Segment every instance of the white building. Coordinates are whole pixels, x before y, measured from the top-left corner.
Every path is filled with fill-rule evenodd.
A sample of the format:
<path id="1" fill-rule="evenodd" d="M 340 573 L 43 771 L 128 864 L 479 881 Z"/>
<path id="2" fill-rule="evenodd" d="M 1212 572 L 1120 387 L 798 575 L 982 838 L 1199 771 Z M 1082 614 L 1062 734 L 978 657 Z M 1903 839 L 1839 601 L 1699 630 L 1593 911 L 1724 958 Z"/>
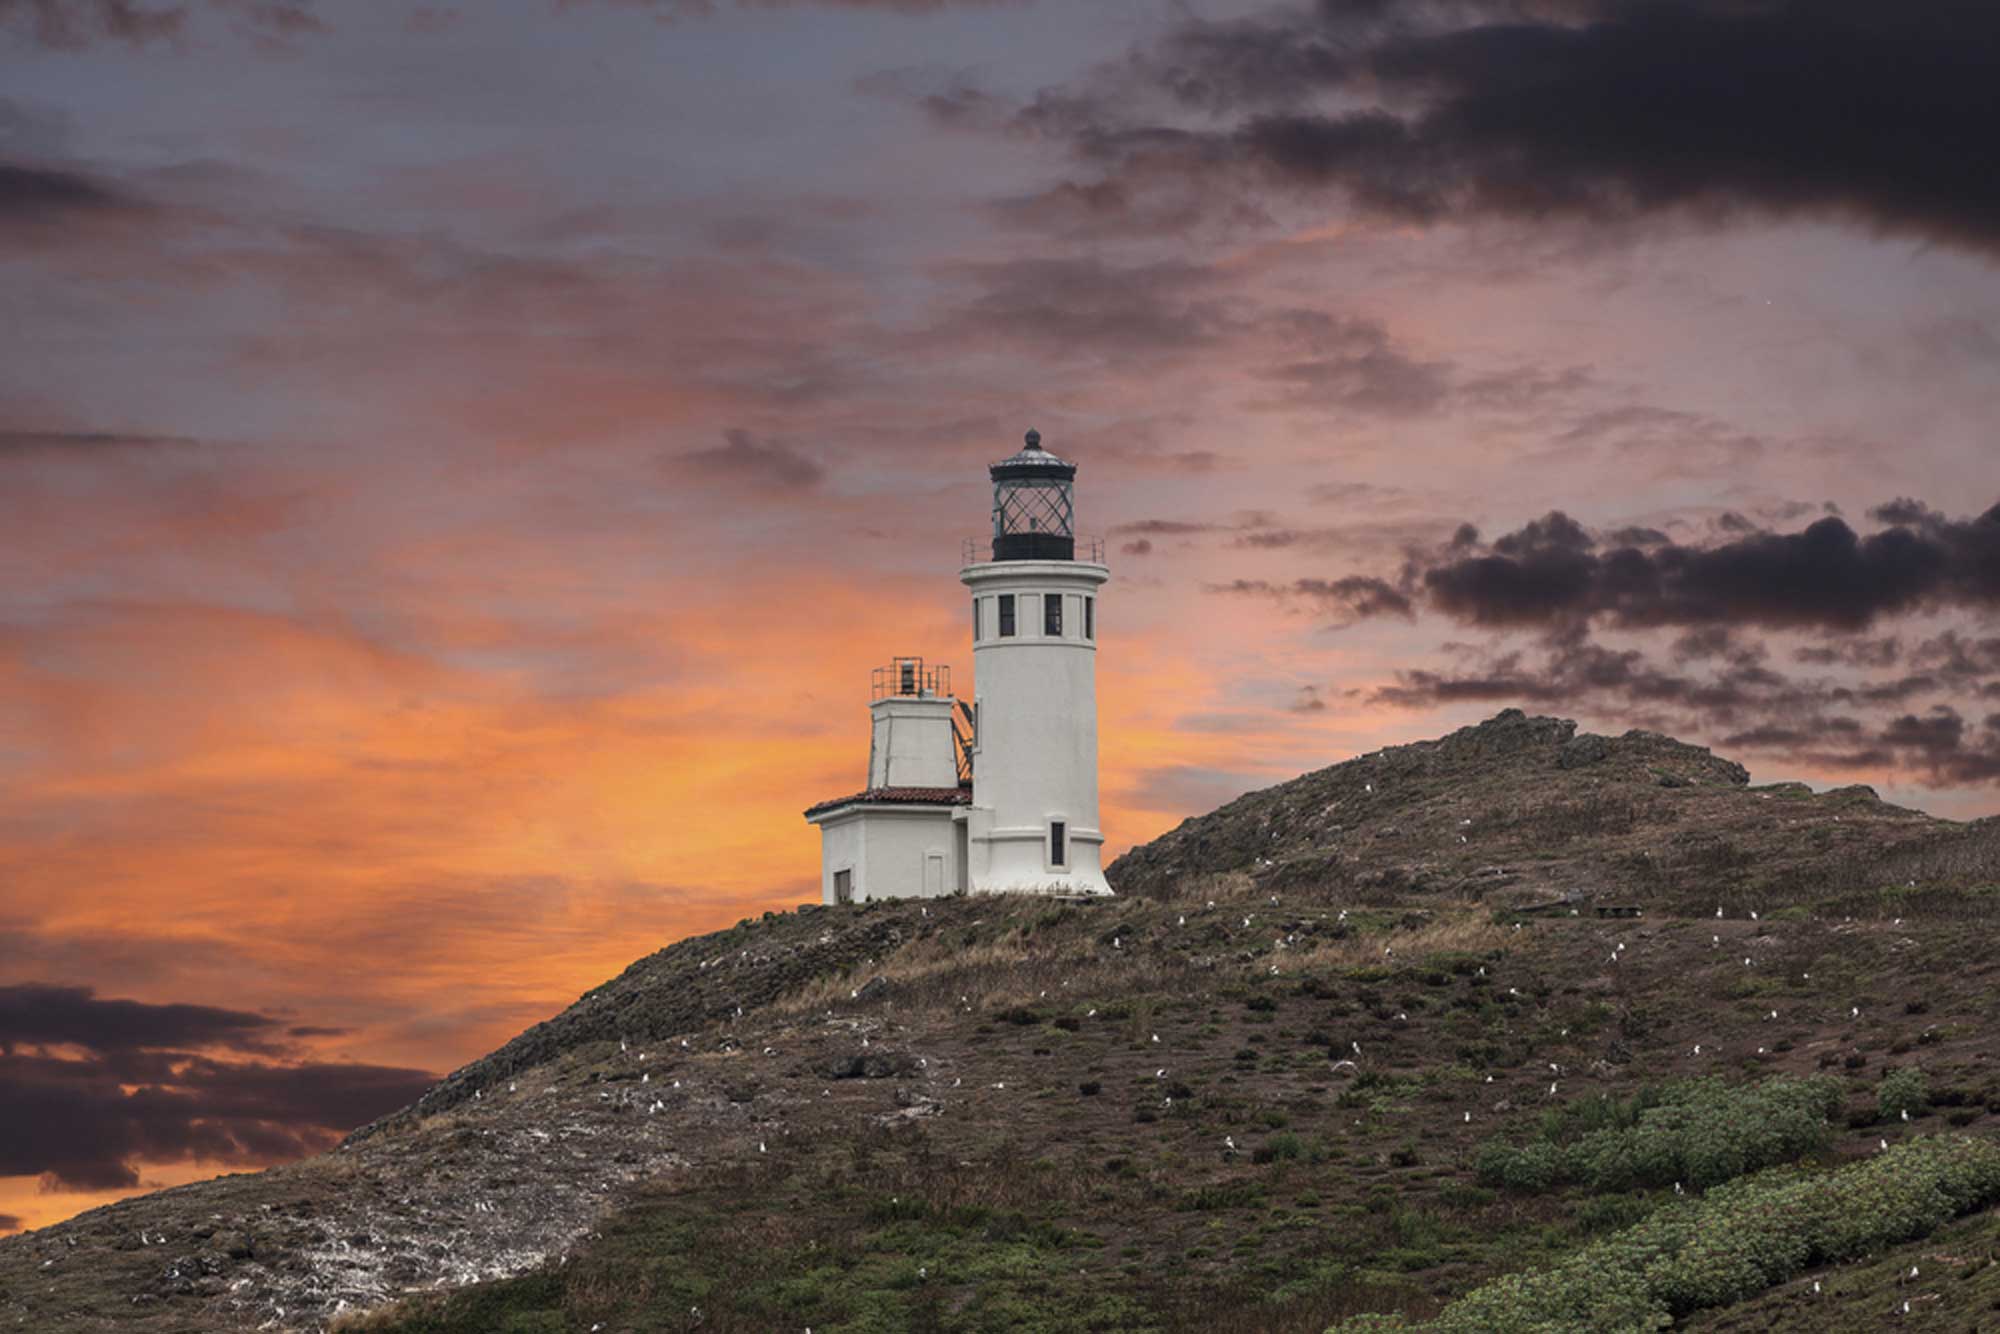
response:
<path id="1" fill-rule="evenodd" d="M 960 892 L 1025 892 L 1068 896 L 1112 894 L 1103 874 L 1098 804 L 1095 674 L 1098 593 L 1110 574 L 1094 544 L 1080 554 L 1074 531 L 1074 466 L 1041 449 L 1039 433 L 1030 431 L 1023 450 L 989 468 L 994 490 L 992 544 L 970 548 L 959 578 L 971 591 L 976 694 L 970 707 L 952 696 L 949 669 L 900 658 L 875 673 L 868 785 L 863 792 L 810 807 L 805 818 L 821 828 L 824 903 Z"/>

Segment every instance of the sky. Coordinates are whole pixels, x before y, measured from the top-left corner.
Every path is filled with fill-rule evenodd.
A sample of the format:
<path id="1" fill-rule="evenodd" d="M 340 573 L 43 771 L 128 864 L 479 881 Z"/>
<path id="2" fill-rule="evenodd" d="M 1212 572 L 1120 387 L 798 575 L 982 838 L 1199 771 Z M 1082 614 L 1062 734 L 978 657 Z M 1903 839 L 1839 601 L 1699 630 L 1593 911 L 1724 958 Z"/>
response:
<path id="1" fill-rule="evenodd" d="M 865 780 L 868 669 L 906 653 L 972 672 L 959 549 L 988 523 L 985 469 L 1033 427 L 1078 469 L 1079 528 L 1108 542 L 1099 663 L 1104 824 L 1113 854 L 1249 789 L 1519 706 L 1610 731 L 1642 726 L 1718 748 L 1766 780 L 1854 783 L 1954 819 L 2000 812 L 2000 173 L 2000 8 L 1971 0 L 1088 0 L 489 0 L 477 5 L 289 0 L 0 0 L 0 1231 L 37 1226 L 124 1194 L 312 1153 L 668 942 L 817 897 L 817 839 L 800 812 Z"/>

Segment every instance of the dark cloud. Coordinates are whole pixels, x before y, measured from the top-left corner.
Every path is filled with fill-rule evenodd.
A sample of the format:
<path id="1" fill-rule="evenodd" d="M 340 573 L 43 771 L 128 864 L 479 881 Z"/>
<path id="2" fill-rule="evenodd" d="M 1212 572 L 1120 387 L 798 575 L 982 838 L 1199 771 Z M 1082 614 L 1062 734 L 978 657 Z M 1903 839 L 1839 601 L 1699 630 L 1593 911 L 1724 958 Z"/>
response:
<path id="1" fill-rule="evenodd" d="M 803 491 L 816 487 L 825 476 L 822 466 L 781 441 L 759 439 L 739 428 L 725 430 L 723 446 L 675 455 L 668 461 L 672 467 L 683 468 L 700 478 L 714 482 L 789 492 Z"/>
<path id="2" fill-rule="evenodd" d="M 1978 518 L 1954 521 L 1932 514 L 1915 527 L 1899 524 L 1863 537 L 1838 517 L 1825 517 L 1794 533 L 1770 531 L 1740 517 L 1720 527 L 1734 536 L 1702 545 L 1655 541 L 1642 546 L 1608 543 L 1561 512 L 1552 513 L 1482 547 L 1476 534 L 1421 564 L 1420 583 L 1428 606 L 1462 622 L 1493 627 L 1555 627 L 1595 620 L 1627 628 L 1720 624 L 1853 632 L 1866 629 L 1880 618 L 1940 607 L 1989 609 L 2000 605 L 2000 505 Z"/>
<path id="3" fill-rule="evenodd" d="M 128 1051 L 148 1048 L 221 1046 L 247 1051 L 271 1051 L 278 1022 L 258 1014 L 188 1004 L 156 1004 L 96 998 L 90 987 L 27 983 L 0 987 L 0 1051 L 20 1045 L 70 1044 L 100 1051 Z"/>
<path id="4" fill-rule="evenodd" d="M 0 460 L 37 455 L 70 456 L 172 447 L 198 447 L 202 442 L 188 437 L 156 436 L 112 432 L 46 431 L 0 429 Z"/>
<path id="5" fill-rule="evenodd" d="M 23 1225 L 20 1217 L 12 1214 L 0 1213 L 0 1233 L 9 1233 L 21 1231 Z"/>
<path id="6" fill-rule="evenodd" d="M 413 1100 L 436 1078 L 426 1071 L 361 1064 L 282 1064 L 283 1036 L 332 1034 L 341 1031 L 301 1025 L 288 1029 L 266 1016 L 206 1006 L 98 999 L 89 988 L 29 983 L 0 988 L 0 1131 L 0 1176 L 39 1175 L 57 1186 L 90 1190 L 125 1189 L 139 1184 L 138 1163 L 195 1160 L 235 1166 L 265 1165 L 325 1149 L 344 1132 Z M 248 1053 L 253 1059 L 219 1059 L 217 1051 Z"/>
<path id="7" fill-rule="evenodd" d="M 0 162 L 0 226 L 49 226 L 74 220 L 123 216 L 146 211 L 147 205 L 119 189 L 77 171 L 54 167 Z"/>
<path id="8" fill-rule="evenodd" d="M 1843 665 L 1873 670 L 1882 670 L 1896 665 L 1903 655 L 1903 645 L 1893 636 L 1870 638 L 1851 637 L 1820 644 L 1801 646 L 1794 651 L 1793 658 L 1800 663 L 1819 666 Z"/>
<path id="9" fill-rule="evenodd" d="M 1337 579 L 1301 578 L 1283 584 L 1260 580 L 1242 579 L 1206 586 L 1206 592 L 1270 598 L 1280 601 L 1305 601 L 1321 611 L 1337 614 L 1344 622 L 1383 616 L 1414 618 L 1415 609 L 1408 595 L 1381 578 L 1349 576 Z"/>
<path id="10" fill-rule="evenodd" d="M 185 22 L 189 8 L 184 4 L 142 4 L 132 0 L 0 0 L 0 26 L 22 33 L 42 45 L 57 48 L 78 48 L 104 38 L 137 45 L 178 36 Z"/>
<path id="11" fill-rule="evenodd" d="M 142 47 L 155 42 L 174 43 L 183 36 L 196 9 L 204 9 L 221 17 L 230 29 L 262 50 L 283 50 L 290 38 L 319 34 L 329 30 L 309 0 L 208 0 L 202 5 L 187 3 L 143 3 L 139 0 L 0 0 L 0 29 L 11 30 L 40 45 L 58 49 L 80 49 L 106 40 Z"/>
<path id="12" fill-rule="evenodd" d="M 1583 0 L 1557 4 L 1400 2 L 1308 5 L 1261 20 L 1189 23 L 1138 59 L 1105 67 L 1068 101 L 1095 109 L 1065 140 L 1097 174 L 1075 184 L 1142 214 L 1136 199 L 1162 178 L 1338 191 L 1359 208 L 1404 222 L 1493 217 L 1609 223 L 1667 215 L 1709 221 L 1745 214 L 1830 218 L 1989 250 L 2000 246 L 2000 178 L 1985 170 L 1987 127 L 2000 120 L 2000 9 L 1977 0 L 1894 6 L 1874 0 Z"/>

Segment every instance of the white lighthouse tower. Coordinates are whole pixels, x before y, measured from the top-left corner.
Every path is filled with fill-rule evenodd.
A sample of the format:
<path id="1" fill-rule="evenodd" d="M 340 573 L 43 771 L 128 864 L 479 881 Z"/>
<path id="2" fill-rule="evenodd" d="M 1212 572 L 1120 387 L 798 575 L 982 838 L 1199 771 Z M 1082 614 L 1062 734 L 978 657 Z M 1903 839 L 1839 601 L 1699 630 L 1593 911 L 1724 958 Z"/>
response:
<path id="1" fill-rule="evenodd" d="M 972 592 L 976 691 L 971 803 L 966 809 L 968 881 L 972 891 L 1100 895 L 1113 893 L 1102 872 L 1097 769 L 1096 655 L 1097 595 L 1110 574 L 1096 548 L 1079 554 L 1074 528 L 1074 465 L 1042 449 L 1039 432 L 1029 431 L 1023 450 L 991 466 L 993 535 L 988 559 L 968 561 L 959 576 Z"/>
<path id="2" fill-rule="evenodd" d="M 972 592 L 976 700 L 970 707 L 951 695 L 949 669 L 902 658 L 875 673 L 868 789 L 811 807 L 805 817 L 822 830 L 822 901 L 832 903 L 959 892 L 1099 896 L 1113 893 L 1103 873 L 1098 801 L 1096 691 L 1097 595 L 1110 576 L 1099 547 L 1075 537 L 1074 466 L 1042 449 L 1038 432 L 1029 431 L 1023 451 L 992 465 L 992 542 L 971 543 L 959 578 Z"/>

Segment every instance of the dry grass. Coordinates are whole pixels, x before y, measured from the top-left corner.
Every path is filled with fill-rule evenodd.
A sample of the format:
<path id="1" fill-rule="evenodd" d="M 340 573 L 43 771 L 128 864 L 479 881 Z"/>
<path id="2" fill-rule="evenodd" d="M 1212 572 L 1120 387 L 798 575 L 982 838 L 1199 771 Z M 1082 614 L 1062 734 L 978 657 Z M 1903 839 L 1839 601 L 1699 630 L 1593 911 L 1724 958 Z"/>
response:
<path id="1" fill-rule="evenodd" d="M 1385 934 L 1358 935 L 1317 944 L 1293 953 L 1288 962 L 1293 969 L 1359 966 L 1391 960 L 1419 960 L 1429 955 L 1445 953 L 1485 954 L 1507 948 L 1510 933 L 1492 921 L 1488 911 L 1468 902 L 1439 906 L 1439 919 L 1411 928 L 1396 927 Z"/>

